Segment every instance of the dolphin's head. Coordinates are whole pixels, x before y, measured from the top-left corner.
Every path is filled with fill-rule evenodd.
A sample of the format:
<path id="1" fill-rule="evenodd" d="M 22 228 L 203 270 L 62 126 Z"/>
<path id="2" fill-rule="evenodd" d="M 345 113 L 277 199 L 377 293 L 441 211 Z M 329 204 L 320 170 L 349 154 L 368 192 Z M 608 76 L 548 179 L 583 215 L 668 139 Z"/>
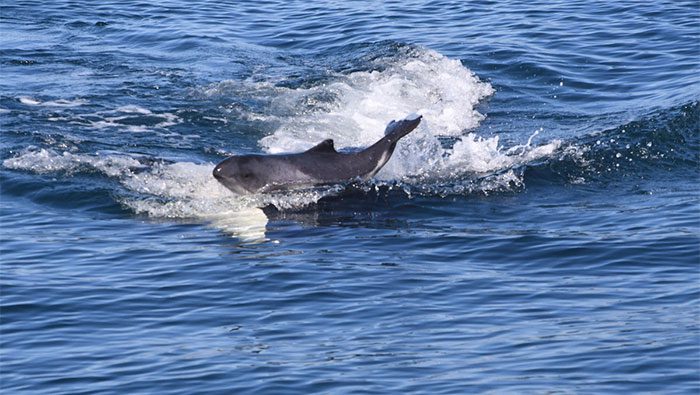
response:
<path id="1" fill-rule="evenodd" d="M 244 156 L 236 156 L 230 157 L 218 164 L 213 171 L 213 176 L 222 184 L 235 193 L 242 194 L 254 193 L 262 189 L 267 183 L 261 177 L 258 171 L 258 158 L 254 155 L 248 155 Z"/>

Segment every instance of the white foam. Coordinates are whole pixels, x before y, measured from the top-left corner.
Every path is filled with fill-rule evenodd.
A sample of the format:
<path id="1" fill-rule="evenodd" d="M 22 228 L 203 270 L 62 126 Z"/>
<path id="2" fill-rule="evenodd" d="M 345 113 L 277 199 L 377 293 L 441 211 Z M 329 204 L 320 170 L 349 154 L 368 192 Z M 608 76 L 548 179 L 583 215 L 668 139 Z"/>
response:
<path id="1" fill-rule="evenodd" d="M 81 115 L 73 115 L 73 118 L 53 116 L 48 118 L 51 121 L 58 121 L 71 120 L 88 123 L 95 129 L 116 128 L 133 133 L 139 133 L 152 131 L 154 129 L 165 129 L 181 123 L 182 119 L 175 114 L 167 112 L 159 113 L 155 113 L 148 109 L 137 105 L 124 105 L 111 110 Z M 74 107 L 83 105 L 89 102 L 82 99 L 66 100 L 68 99 L 60 99 L 48 101 L 44 101 L 28 96 L 22 96 L 17 99 L 23 104 L 31 106 L 52 107 Z M 142 124 L 135 124 L 134 121 L 136 117 L 148 117 L 150 122 Z"/>
<path id="2" fill-rule="evenodd" d="M 98 120 L 88 120 L 89 124 L 94 128 L 100 129 L 109 128 L 118 128 L 127 132 L 138 133 L 151 131 L 154 129 L 164 129 L 181 123 L 182 119 L 176 115 L 168 112 L 162 113 L 154 113 L 147 109 L 137 106 L 129 105 L 120 107 L 113 111 L 91 114 L 91 115 L 103 118 Z M 162 119 L 154 124 L 132 124 L 134 117 L 147 116 L 150 118 Z M 173 135 L 181 136 L 178 133 Z M 114 115 L 116 113 L 121 115 Z"/>
<path id="3" fill-rule="evenodd" d="M 267 217 L 257 206 L 256 202 L 249 197 L 236 196 L 215 180 L 211 175 L 213 164 L 196 164 L 188 162 L 177 162 L 172 164 L 157 164 L 151 171 L 133 175 L 121 181 L 130 191 L 137 192 L 136 196 L 122 199 L 122 203 L 138 213 L 144 213 L 155 218 L 176 218 L 201 220 L 216 228 L 247 242 L 265 241 L 265 227 L 267 223 Z"/>
<path id="4" fill-rule="evenodd" d="M 62 107 L 74 107 L 83 105 L 89 103 L 85 100 L 81 99 L 67 100 L 69 99 L 60 99 L 48 101 L 42 101 L 38 99 L 28 96 L 20 96 L 18 99 L 22 104 L 34 106 Z"/>
<path id="5" fill-rule="evenodd" d="M 483 138 L 471 133 L 469 133 L 454 144 L 451 150 L 447 151 L 446 159 L 441 170 L 450 172 L 454 174 L 465 173 L 490 173 L 523 165 L 533 161 L 551 156 L 562 144 L 558 139 L 540 146 L 531 146 L 531 138 L 527 144 L 514 146 L 506 150 L 499 145 L 499 137 Z"/>
<path id="6" fill-rule="evenodd" d="M 56 100 L 48 101 L 41 103 L 46 106 L 59 107 L 75 107 L 87 104 L 88 101 L 81 99 L 68 100 L 66 99 L 60 99 Z"/>
<path id="7" fill-rule="evenodd" d="M 499 137 L 483 138 L 467 132 L 480 124 L 484 117 L 474 108 L 479 102 L 495 92 L 489 83 L 481 81 L 459 61 L 450 59 L 432 50 L 424 49 L 397 61 L 382 71 L 356 72 L 346 76 L 338 76 L 337 81 L 309 88 L 276 88 L 273 106 L 278 109 L 281 126 L 272 134 L 260 140 L 260 144 L 268 153 L 296 152 L 304 150 L 327 138 L 332 138 L 339 149 L 368 147 L 382 137 L 386 124 L 393 119 L 416 119 L 420 113 L 423 117 L 421 125 L 400 142 L 392 157 L 374 178 L 384 182 L 392 181 L 434 183 L 471 173 L 502 173 L 508 169 L 551 154 L 560 146 L 556 140 L 539 147 L 532 146 L 532 138 L 525 144 L 508 149 L 499 145 Z M 444 148 L 440 140 L 444 135 L 457 139 L 452 148 Z M 333 98 L 330 102 L 318 103 L 317 97 Z M 286 116 L 279 108 L 294 109 Z M 267 84 L 264 89 L 273 89 Z"/>
<path id="8" fill-rule="evenodd" d="M 27 105 L 37 105 L 41 104 L 41 102 L 31 97 L 25 96 L 20 96 L 19 99 L 20 103 Z"/>
<path id="9" fill-rule="evenodd" d="M 123 184 L 133 191 L 144 194 L 177 199 L 186 199 L 196 197 L 205 197 L 209 199 L 218 199 L 228 197 L 232 194 L 210 175 L 214 164 L 196 164 L 189 162 L 176 162 L 170 164 L 158 163 L 152 166 L 150 171 L 137 174 L 123 180 Z"/>
<path id="10" fill-rule="evenodd" d="M 125 155 L 92 155 L 71 153 L 66 151 L 59 153 L 53 150 L 30 147 L 18 155 L 7 159 L 3 161 L 3 166 L 7 168 L 26 170 L 38 173 L 46 173 L 59 171 L 72 172 L 82 168 L 89 169 L 93 169 L 112 177 L 122 176 L 133 168 L 142 167 L 141 163 L 134 159 Z"/>
<path id="11" fill-rule="evenodd" d="M 197 164 L 188 162 L 164 163 L 157 163 L 149 167 L 142 162 L 143 157 L 114 153 L 105 153 L 87 154 L 55 151 L 50 149 L 38 149 L 31 147 L 3 161 L 3 167 L 42 173 L 58 172 L 95 171 L 116 179 L 127 190 L 120 202 L 137 213 L 143 213 L 155 218 L 174 218 L 202 220 L 222 230 L 246 241 L 259 241 L 264 239 L 264 232 L 267 219 L 258 207 L 262 203 L 255 197 L 240 197 L 233 194 L 214 179 L 211 175 L 213 163 Z"/>
<path id="12" fill-rule="evenodd" d="M 373 143 L 381 137 L 387 123 L 393 119 L 402 119 L 404 114 L 419 113 L 430 122 L 432 135 L 453 136 L 475 127 L 484 117 L 473 108 L 479 101 L 493 93 L 492 87 L 487 83 L 481 81 L 457 60 L 449 59 L 434 51 L 424 50 L 415 57 L 407 57 L 399 60 L 382 71 L 356 72 L 346 76 L 339 76 L 336 82 L 310 88 L 288 89 L 280 88 L 272 105 L 279 107 L 287 107 L 295 109 L 278 130 L 260 141 L 261 146 L 270 153 L 302 150 L 326 138 L 333 138 L 338 147 L 362 147 Z M 316 97 L 335 97 L 335 102 L 319 103 Z"/>
<path id="13" fill-rule="evenodd" d="M 127 105 L 116 108 L 116 111 L 126 113 L 135 113 L 145 115 L 149 115 L 153 113 L 149 110 L 145 108 L 139 106 L 133 105 Z"/>

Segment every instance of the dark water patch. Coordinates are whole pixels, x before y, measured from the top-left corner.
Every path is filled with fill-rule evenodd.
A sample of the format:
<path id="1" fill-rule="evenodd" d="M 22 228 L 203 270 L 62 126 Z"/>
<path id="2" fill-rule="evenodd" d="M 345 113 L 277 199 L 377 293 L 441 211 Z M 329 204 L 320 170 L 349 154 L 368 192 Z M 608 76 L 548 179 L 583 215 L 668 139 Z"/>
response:
<path id="1" fill-rule="evenodd" d="M 657 111 L 639 120 L 576 140 L 572 145 L 563 149 L 564 153 L 561 158 L 556 158 L 545 163 L 527 168 L 525 174 L 526 182 L 545 182 L 549 179 L 569 180 L 574 182 L 595 181 L 610 181 L 616 179 L 634 179 L 638 180 L 664 178 L 681 179 L 688 183 L 695 184 L 700 177 L 698 170 L 700 163 L 700 139 L 697 132 L 700 128 L 700 107 L 698 101 L 666 110 Z"/>
<path id="2" fill-rule="evenodd" d="M 36 204 L 43 204 L 58 209 L 78 210 L 92 212 L 99 216 L 103 215 L 124 215 L 124 210 L 115 201 L 115 186 L 98 178 L 82 176 L 68 180 L 58 180 L 55 175 L 42 177 L 14 175 L 10 176 L 3 172 L 0 178 L 3 186 L 2 191 L 4 198 L 16 197 L 30 200 Z"/>

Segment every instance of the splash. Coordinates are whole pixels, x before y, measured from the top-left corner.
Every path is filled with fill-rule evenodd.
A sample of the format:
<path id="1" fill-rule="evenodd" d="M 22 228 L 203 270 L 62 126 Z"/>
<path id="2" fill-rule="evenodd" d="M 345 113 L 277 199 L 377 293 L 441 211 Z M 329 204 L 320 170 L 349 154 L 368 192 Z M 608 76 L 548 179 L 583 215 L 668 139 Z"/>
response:
<path id="1" fill-rule="evenodd" d="M 189 219 L 201 220 L 244 241 L 256 242 L 265 240 L 265 226 L 268 220 L 259 208 L 261 203 L 258 199 L 233 195 L 211 176 L 212 163 L 199 164 L 188 162 L 162 163 L 143 156 L 132 156 L 125 154 L 106 153 L 86 154 L 29 147 L 17 155 L 2 161 L 5 168 L 31 171 L 39 174 L 61 172 L 72 174 L 77 172 L 90 173 L 96 172 L 117 180 L 124 189 L 117 194 L 121 203 L 135 212 L 156 218 Z"/>
<path id="2" fill-rule="evenodd" d="M 493 88 L 487 83 L 481 81 L 457 60 L 449 59 L 434 51 L 423 50 L 396 60 L 382 71 L 356 72 L 346 75 L 338 75 L 335 82 L 309 88 L 281 89 L 274 105 L 295 108 L 294 114 L 286 119 L 284 124 L 270 136 L 264 138 L 259 142 L 267 152 L 274 153 L 306 149 L 320 138 L 333 138 L 338 147 L 364 147 L 382 137 L 384 128 L 390 120 L 403 118 L 407 114 L 417 112 L 430 122 L 434 135 L 451 136 L 460 135 L 462 131 L 476 127 L 484 117 L 473 107 L 483 99 L 493 94 Z"/>
<path id="3" fill-rule="evenodd" d="M 338 194 L 342 189 L 340 185 L 284 193 L 244 196 L 234 195 L 211 176 L 214 163 L 176 162 L 172 163 L 158 162 L 146 156 L 100 152 L 93 154 L 74 153 L 29 147 L 16 155 L 3 161 L 3 166 L 10 169 L 24 170 L 42 174 L 61 172 L 69 175 L 76 173 L 98 173 L 118 181 L 123 190 L 117 192 L 119 202 L 138 214 L 145 214 L 151 217 L 203 221 L 246 242 L 264 242 L 267 218 L 260 208 L 271 204 L 280 209 L 297 209 L 316 202 L 326 196 Z"/>
<path id="4" fill-rule="evenodd" d="M 387 185 L 401 188 L 410 196 L 416 193 L 444 195 L 506 190 L 522 185 L 522 172 L 517 169 L 539 159 L 552 157 L 561 145 L 557 140 L 538 146 L 533 144 L 534 133 L 526 144 L 504 147 L 497 136 L 485 138 L 470 132 L 485 118 L 475 107 L 493 93 L 493 87 L 479 79 L 459 62 L 427 49 L 413 49 L 401 56 L 389 59 L 381 71 L 358 71 L 345 75 L 337 74 L 328 82 L 309 87 L 290 88 L 260 81 L 225 81 L 203 89 L 202 94 L 210 96 L 231 94 L 263 103 L 268 112 L 257 113 L 257 109 L 239 114 L 245 119 L 273 118 L 278 127 L 258 142 L 267 153 L 291 152 L 304 150 L 327 138 L 334 138 L 337 148 L 365 148 L 380 139 L 388 122 L 411 113 L 420 113 L 424 120 L 419 127 L 400 142 L 392 158 L 371 182 L 359 186 L 365 188 Z M 99 173 L 116 180 L 121 187 L 115 194 L 124 206 L 135 212 L 157 218 L 193 219 L 204 222 L 246 241 L 264 241 L 267 219 L 259 207 L 273 205 L 283 210 L 300 208 L 318 202 L 321 198 L 341 194 L 345 186 L 339 185 L 283 193 L 247 196 L 236 196 L 210 176 L 214 163 L 170 162 L 138 155 L 115 152 L 85 153 L 30 147 L 3 161 L 5 168 L 26 170 L 38 173 L 61 172 L 72 174 L 78 172 Z M 157 114 L 143 107 L 131 105 L 101 113 L 98 121 L 86 120 L 96 129 L 129 125 L 133 128 L 166 128 L 183 121 L 170 113 Z M 40 105 L 38 100 L 27 98 L 22 102 L 27 105 Z"/>
<path id="5" fill-rule="evenodd" d="M 247 242 L 259 242 L 265 240 L 265 229 L 267 218 L 261 209 L 258 201 L 253 198 L 234 195 L 214 179 L 211 175 L 212 163 L 198 164 L 187 162 L 177 162 L 175 163 L 157 163 L 147 172 L 131 174 L 120 181 L 130 193 L 121 199 L 122 204 L 136 212 L 159 218 L 174 218 L 203 220 L 212 226 Z"/>
<path id="6" fill-rule="evenodd" d="M 448 58 L 432 50 L 418 48 L 395 60 L 381 71 L 362 71 L 337 76 L 334 82 L 306 88 L 277 88 L 273 105 L 278 109 L 277 119 L 282 125 L 271 134 L 258 142 L 267 153 L 297 152 L 304 150 L 327 138 L 332 138 L 339 149 L 365 148 L 382 138 L 386 124 L 393 119 L 401 119 L 407 114 L 416 112 L 422 114 L 424 120 L 420 126 L 400 142 L 391 159 L 376 176 L 376 181 L 384 183 L 397 181 L 408 188 L 425 189 L 425 184 L 430 184 L 430 191 L 443 189 L 443 193 L 455 192 L 454 181 L 461 178 L 464 183 L 473 184 L 473 175 L 481 176 L 491 173 L 505 173 L 510 169 L 550 155 L 560 146 L 560 141 L 553 141 L 541 146 L 535 146 L 531 143 L 537 132 L 525 144 L 507 148 L 500 146 L 498 136 L 483 139 L 468 131 L 477 127 L 484 117 L 475 107 L 494 92 L 491 85 L 479 79 L 459 61 Z M 512 176 L 499 184 L 492 181 L 482 184 L 484 191 L 513 184 Z M 255 83 L 265 90 L 272 89 L 269 83 Z M 220 95 L 222 86 L 208 88 Z M 452 146 L 445 147 L 442 140 L 452 140 Z"/>

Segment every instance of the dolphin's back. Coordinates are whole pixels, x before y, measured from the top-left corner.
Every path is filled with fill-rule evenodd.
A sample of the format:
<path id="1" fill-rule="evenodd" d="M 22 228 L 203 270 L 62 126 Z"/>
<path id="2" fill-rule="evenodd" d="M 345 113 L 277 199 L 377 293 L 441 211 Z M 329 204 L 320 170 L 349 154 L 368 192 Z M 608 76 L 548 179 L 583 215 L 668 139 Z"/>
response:
<path id="1" fill-rule="evenodd" d="M 371 170 L 370 166 L 362 160 L 357 160 L 358 153 L 319 152 L 307 153 L 303 153 L 290 155 L 289 161 L 300 171 L 316 179 L 321 183 L 331 183 L 361 177 Z"/>
<path id="2" fill-rule="evenodd" d="M 332 139 L 327 139 L 305 152 L 275 156 L 287 166 L 277 166 L 280 176 L 275 184 L 292 184 L 291 180 L 301 181 L 293 184 L 307 184 L 313 182 L 317 184 L 330 184 L 355 179 L 367 179 L 373 177 L 388 161 L 392 155 L 398 141 L 417 127 L 421 120 L 421 116 L 417 115 L 402 120 L 390 122 L 385 131 L 385 136 L 371 146 L 361 151 L 348 153 L 342 152 L 337 152 Z"/>
<path id="3" fill-rule="evenodd" d="M 414 130 L 420 122 L 421 116 L 416 116 L 397 121 L 391 121 L 387 127 L 385 136 L 367 149 L 352 153 L 336 152 L 332 139 L 327 139 L 308 150 L 300 153 L 275 155 L 247 155 L 228 158 L 217 165 L 213 172 L 217 180 L 235 192 L 245 191 L 252 192 L 296 188 L 324 184 L 338 183 L 355 179 L 367 179 L 373 176 L 384 166 L 391 156 L 399 139 Z"/>

